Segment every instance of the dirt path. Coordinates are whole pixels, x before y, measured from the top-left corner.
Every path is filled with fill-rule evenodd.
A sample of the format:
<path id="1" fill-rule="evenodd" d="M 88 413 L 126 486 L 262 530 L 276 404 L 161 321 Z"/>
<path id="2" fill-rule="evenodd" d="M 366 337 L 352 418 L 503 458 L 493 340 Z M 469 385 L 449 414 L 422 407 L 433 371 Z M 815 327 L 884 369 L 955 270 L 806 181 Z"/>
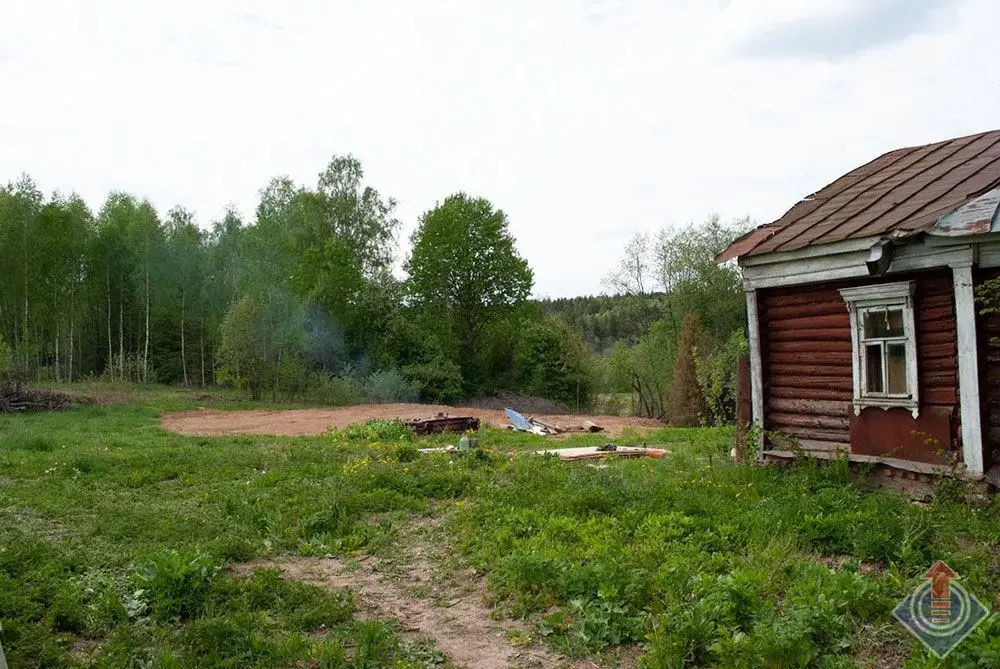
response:
<path id="1" fill-rule="evenodd" d="M 323 434 L 331 427 L 339 428 L 373 419 L 407 419 L 431 417 L 440 412 L 461 416 L 475 416 L 488 425 L 501 428 L 510 424 L 503 411 L 438 405 L 406 404 L 375 404 L 344 407 L 332 409 L 222 411 L 204 409 L 163 414 L 162 425 L 168 430 L 190 436 L 247 435 L 292 436 L 311 436 Z M 663 427 L 662 423 L 649 419 L 606 416 L 562 415 L 535 415 L 539 420 L 558 426 L 580 425 L 589 420 L 605 428 L 603 434 L 613 438 L 627 428 L 642 431 Z"/>
<path id="2" fill-rule="evenodd" d="M 237 566 L 237 573 L 246 573 L 258 568 L 278 568 L 286 577 L 329 589 L 348 588 L 358 593 L 361 601 L 360 613 L 363 617 L 397 620 L 403 635 L 415 639 L 431 638 L 455 665 L 475 669 L 503 669 L 528 667 L 546 669 L 578 669 L 599 667 L 596 663 L 586 660 L 571 660 L 533 641 L 526 645 L 515 645 L 508 639 L 508 630 L 517 630 L 523 640 L 531 637 L 531 630 L 523 621 L 494 619 L 485 588 L 485 577 L 468 568 L 456 568 L 448 562 L 443 542 L 429 537 L 437 530 L 435 522 L 417 522 L 401 537 L 402 555 L 393 559 L 367 556 L 352 562 L 329 558 L 298 558 L 274 562 L 260 562 Z"/>

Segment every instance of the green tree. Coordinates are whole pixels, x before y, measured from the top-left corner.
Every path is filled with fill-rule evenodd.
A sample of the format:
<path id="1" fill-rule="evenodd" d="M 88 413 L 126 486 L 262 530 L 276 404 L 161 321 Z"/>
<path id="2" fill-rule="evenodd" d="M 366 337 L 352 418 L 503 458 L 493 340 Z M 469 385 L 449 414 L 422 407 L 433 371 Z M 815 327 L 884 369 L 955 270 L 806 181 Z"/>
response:
<path id="1" fill-rule="evenodd" d="M 483 381 L 477 363 L 477 348 L 486 329 L 499 320 L 514 317 L 530 293 L 534 276 L 527 263 L 518 253 L 509 230 L 506 215 L 486 200 L 461 193 L 449 197 L 422 216 L 418 227 L 412 236 L 412 252 L 405 265 L 410 293 L 423 316 L 422 324 L 438 341 L 443 351 L 455 353 L 467 386 L 478 385 Z"/>
<path id="2" fill-rule="evenodd" d="M 578 409 L 589 402 L 592 389 L 592 369 L 589 353 L 577 334 L 563 320 L 549 317 L 526 322 L 521 326 L 514 357 L 514 366 L 518 391 L 555 400 Z"/>

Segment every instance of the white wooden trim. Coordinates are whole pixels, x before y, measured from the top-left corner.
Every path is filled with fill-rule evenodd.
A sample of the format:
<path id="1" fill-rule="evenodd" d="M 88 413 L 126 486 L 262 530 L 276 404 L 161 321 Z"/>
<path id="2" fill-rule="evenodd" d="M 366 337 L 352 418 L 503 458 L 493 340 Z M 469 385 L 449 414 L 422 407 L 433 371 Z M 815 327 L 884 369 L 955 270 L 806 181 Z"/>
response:
<path id="1" fill-rule="evenodd" d="M 865 237 L 867 238 L 852 239 L 826 244 L 809 246 L 791 251 L 782 251 L 750 256 L 744 256 L 739 259 L 740 265 L 746 267 L 818 257 L 861 251 L 867 252 L 871 247 L 879 241 L 879 237 Z"/>
<path id="2" fill-rule="evenodd" d="M 742 267 L 745 289 L 755 290 L 765 288 L 810 283 L 814 283 L 869 276 L 866 263 L 869 256 L 867 250 L 757 265 Z M 922 244 L 911 244 L 895 248 L 888 274 L 957 266 L 966 263 L 972 264 L 976 258 L 976 249 L 970 244 L 955 246 L 929 246 Z"/>
<path id="3" fill-rule="evenodd" d="M 763 428 L 764 413 L 763 390 L 763 376 L 759 326 L 757 295 L 755 290 L 747 290 L 745 294 L 747 313 L 751 392 L 752 420 L 753 424 L 759 428 Z M 759 458 L 763 460 L 763 435 L 761 434 L 758 439 L 757 449 Z"/>
<path id="4" fill-rule="evenodd" d="M 977 263 L 979 267 L 986 268 L 991 268 L 1000 267 L 1000 243 L 994 242 L 984 243 L 978 246 L 978 254 Z"/>
<path id="5" fill-rule="evenodd" d="M 917 358 L 917 333 L 915 325 L 913 298 L 916 283 L 912 280 L 893 283 L 883 283 L 842 289 L 839 291 L 845 302 L 850 315 L 853 357 L 853 394 L 854 414 L 858 416 L 864 407 L 879 407 L 885 409 L 896 407 L 908 408 L 915 419 L 919 416 L 919 380 Z M 872 308 L 897 307 L 903 310 L 907 371 L 907 396 L 889 396 L 886 389 L 885 396 L 872 395 L 865 392 L 863 374 L 866 362 L 862 345 L 860 313 Z M 883 366 L 885 370 L 887 351 L 883 348 Z M 888 385 L 888 375 L 883 371 L 883 382 Z"/>
<path id="6" fill-rule="evenodd" d="M 974 475 L 983 475 L 983 463 L 982 434 L 980 412 L 978 361 L 975 306 L 971 265 L 969 266 L 957 266 L 953 268 L 953 279 L 958 351 L 958 368 L 962 440 L 964 461 L 968 472 Z"/>

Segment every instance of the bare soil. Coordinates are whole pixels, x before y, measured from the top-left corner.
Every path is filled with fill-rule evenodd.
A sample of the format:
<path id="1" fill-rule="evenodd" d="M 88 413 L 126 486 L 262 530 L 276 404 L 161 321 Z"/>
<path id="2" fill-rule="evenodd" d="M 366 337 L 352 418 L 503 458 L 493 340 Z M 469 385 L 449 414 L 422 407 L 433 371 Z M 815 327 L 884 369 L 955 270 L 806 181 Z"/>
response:
<path id="1" fill-rule="evenodd" d="M 410 404 L 370 404 L 328 409 L 222 411 L 201 408 L 193 411 L 166 413 L 161 420 L 164 428 L 188 436 L 246 435 L 287 436 L 313 436 L 323 434 L 330 428 L 339 428 L 373 419 L 413 419 L 433 417 L 442 412 L 455 416 L 475 416 L 490 427 L 501 428 L 511 425 L 505 414 L 499 410 L 438 405 Z M 612 437 L 619 435 L 624 429 L 643 431 L 664 427 L 663 423 L 650 419 L 607 416 L 567 415 L 533 415 L 547 424 L 563 427 L 578 426 L 589 420 L 603 427 L 603 434 Z"/>
<path id="2" fill-rule="evenodd" d="M 400 535 L 399 554 L 392 557 L 363 556 L 350 560 L 331 558 L 292 558 L 274 561 L 260 561 L 231 567 L 235 576 L 246 575 L 258 568 L 278 568 L 285 577 L 328 589 L 346 588 L 359 594 L 359 616 L 369 619 L 395 620 L 402 636 L 418 641 L 431 639 L 455 666 L 476 669 L 538 668 L 545 669 L 588 669 L 603 666 L 591 660 L 569 658 L 544 646 L 523 621 L 506 619 L 499 611 L 491 606 L 484 575 L 458 562 L 440 538 L 437 520 L 416 519 Z M 636 649 L 626 649 L 609 666 L 633 666 Z"/>

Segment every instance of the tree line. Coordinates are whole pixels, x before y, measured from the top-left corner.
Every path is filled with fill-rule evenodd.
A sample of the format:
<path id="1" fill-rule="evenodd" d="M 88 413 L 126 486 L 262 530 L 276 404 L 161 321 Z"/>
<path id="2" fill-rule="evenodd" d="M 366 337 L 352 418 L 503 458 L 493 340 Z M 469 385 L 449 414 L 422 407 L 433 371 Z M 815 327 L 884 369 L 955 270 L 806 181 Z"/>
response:
<path id="1" fill-rule="evenodd" d="M 596 383 L 614 402 L 624 395 L 631 403 L 631 411 L 682 425 L 731 423 L 735 417 L 737 358 L 746 351 L 745 328 L 745 301 L 739 269 L 731 263 L 719 265 L 714 260 L 731 241 L 754 226 L 748 218 L 725 222 L 716 215 L 679 229 L 665 228 L 654 235 L 636 233 L 626 242 L 618 265 L 605 279 L 606 288 L 615 296 L 553 303 L 544 306 L 576 323 L 584 338 L 594 347 Z M 607 337 L 601 326 L 616 319 L 614 335 Z"/>
<path id="2" fill-rule="evenodd" d="M 150 202 L 125 192 L 112 192 L 95 213 L 77 194 L 45 196 L 27 175 L 0 189 L 0 358 L 34 380 L 72 381 L 87 377 L 143 383 L 234 386 L 254 397 L 301 397 L 339 403 L 363 400 L 446 400 L 503 390 L 535 394 L 566 402 L 586 401 L 593 387 L 585 348 L 565 322 L 544 314 L 528 300 L 533 284 L 532 270 L 516 250 L 505 214 L 486 200 L 461 193 L 447 197 L 422 216 L 403 264 L 405 277 L 397 278 L 399 220 L 395 216 L 396 202 L 365 183 L 361 162 L 351 156 L 335 156 L 313 185 L 300 185 L 285 177 L 275 178 L 262 189 L 253 219 L 245 221 L 233 207 L 203 228 L 190 210 L 178 205 L 162 215 Z"/>
<path id="3" fill-rule="evenodd" d="M 684 424 L 730 421 L 735 405 L 735 358 L 745 348 L 743 295 L 736 267 L 715 265 L 714 258 L 730 240 L 750 227 L 749 221 L 722 222 L 717 216 L 683 229 L 632 235 L 606 285 L 611 296 L 530 301 L 534 273 L 517 250 L 504 212 L 485 199 L 459 193 L 447 197 L 421 216 L 406 257 L 399 257 L 396 202 L 366 183 L 361 163 L 353 156 L 335 156 L 312 185 L 297 184 L 287 177 L 273 178 L 261 191 L 254 215 L 247 221 L 232 206 L 203 226 L 191 211 L 179 205 L 162 214 L 148 201 L 124 192 L 112 192 L 95 212 L 77 194 L 45 196 L 27 175 L 0 188 L 0 362 L 32 380 L 69 382 L 90 377 L 132 382 L 235 387 L 252 397 L 304 399 L 339 404 L 360 401 L 449 401 L 505 390 L 554 399 L 568 406 L 637 413 Z"/>

